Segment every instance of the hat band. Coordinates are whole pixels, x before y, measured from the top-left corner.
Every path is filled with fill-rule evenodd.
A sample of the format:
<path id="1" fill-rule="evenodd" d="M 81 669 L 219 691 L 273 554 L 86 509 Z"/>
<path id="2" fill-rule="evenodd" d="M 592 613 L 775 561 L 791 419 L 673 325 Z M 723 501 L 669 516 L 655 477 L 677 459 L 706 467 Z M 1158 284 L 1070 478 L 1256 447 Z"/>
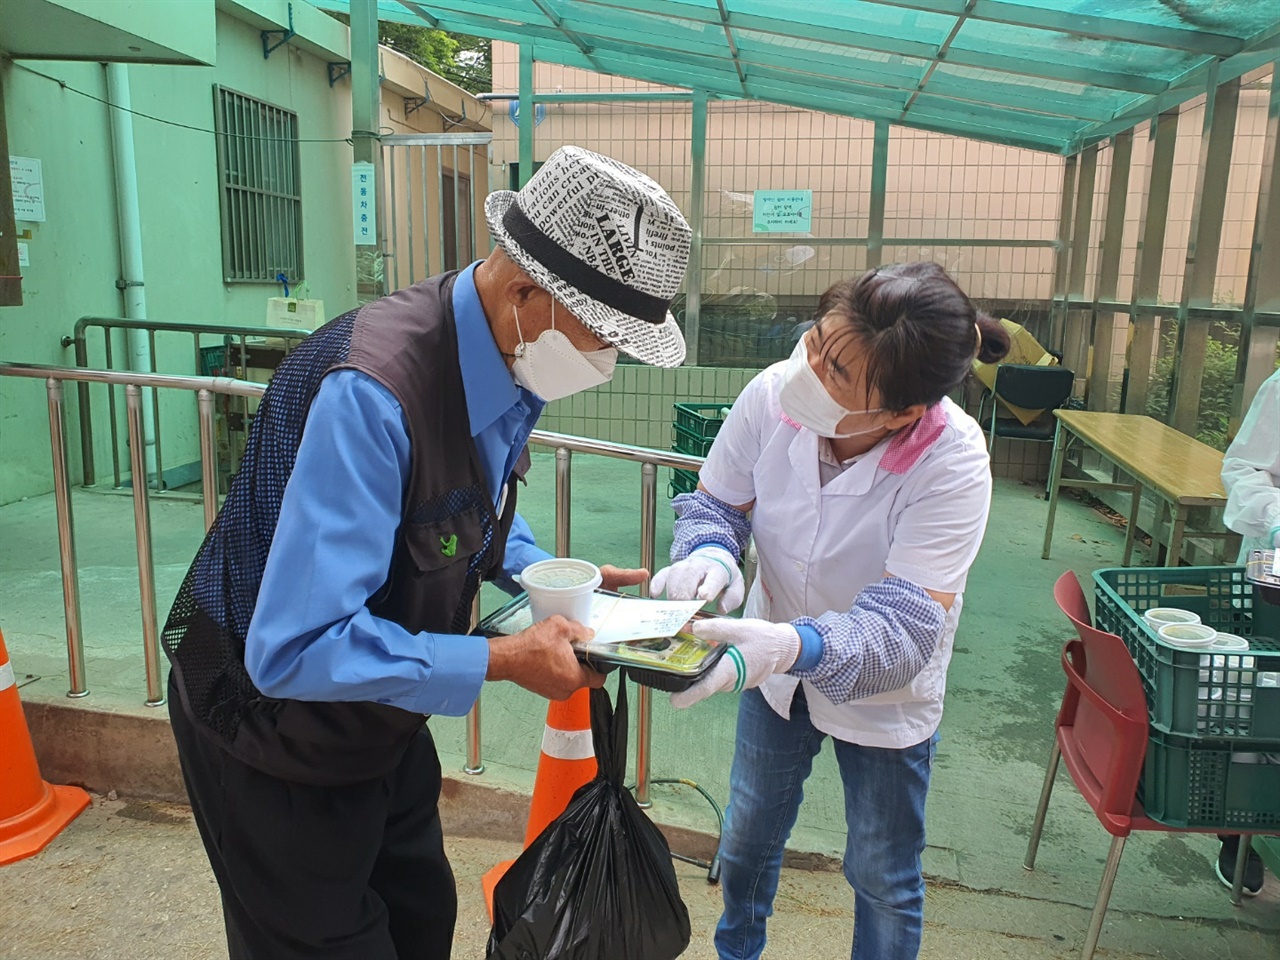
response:
<path id="1" fill-rule="evenodd" d="M 512 239 L 519 243 L 523 251 L 553 274 L 593 299 L 617 311 L 655 325 L 665 323 L 672 301 L 651 295 L 601 272 L 563 247 L 530 221 L 517 202 L 513 202 L 503 216 L 503 225 Z"/>

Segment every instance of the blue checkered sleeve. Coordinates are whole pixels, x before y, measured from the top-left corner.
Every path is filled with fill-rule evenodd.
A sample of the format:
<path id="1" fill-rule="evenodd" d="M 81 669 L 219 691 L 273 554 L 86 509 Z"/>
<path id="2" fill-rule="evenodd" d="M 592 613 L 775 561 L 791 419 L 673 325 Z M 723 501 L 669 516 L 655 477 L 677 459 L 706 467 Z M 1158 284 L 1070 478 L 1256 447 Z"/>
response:
<path id="1" fill-rule="evenodd" d="M 888 577 L 863 589 L 847 613 L 828 612 L 817 618 L 802 617 L 792 623 L 813 628 L 822 636 L 822 656 L 811 669 L 792 669 L 791 674 L 805 680 L 835 704 L 853 701 L 907 686 L 931 659 L 942 634 L 947 612 L 923 589 L 901 578 Z"/>
<path id="2" fill-rule="evenodd" d="M 682 560 L 699 547 L 714 544 L 721 546 L 738 559 L 743 556 L 751 535 L 751 523 L 747 514 L 720 501 L 703 490 L 679 495 L 671 502 L 677 514 L 671 556 L 673 562 Z"/>

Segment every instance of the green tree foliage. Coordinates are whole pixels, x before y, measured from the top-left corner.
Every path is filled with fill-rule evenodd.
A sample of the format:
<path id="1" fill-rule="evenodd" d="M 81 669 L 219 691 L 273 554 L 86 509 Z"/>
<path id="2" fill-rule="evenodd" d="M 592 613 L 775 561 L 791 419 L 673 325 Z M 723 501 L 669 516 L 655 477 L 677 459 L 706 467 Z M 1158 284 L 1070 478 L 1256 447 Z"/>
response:
<path id="1" fill-rule="evenodd" d="M 436 29 L 392 22 L 379 22 L 379 42 L 412 59 L 423 66 L 472 93 L 490 92 L 492 88 L 492 71 L 491 40 L 463 34 L 455 34 Z M 334 17 L 344 23 L 349 23 L 348 15 L 333 13 Z"/>
<path id="2" fill-rule="evenodd" d="M 1224 452 L 1228 444 L 1228 433 L 1234 387 L 1239 337 L 1234 329 L 1223 323 L 1214 323 L 1207 346 L 1195 438 Z M 1161 355 L 1155 364 L 1147 400 L 1147 415 L 1166 423 L 1171 401 L 1172 377 L 1176 356 L 1177 324 L 1170 324 L 1170 329 L 1165 332 Z"/>

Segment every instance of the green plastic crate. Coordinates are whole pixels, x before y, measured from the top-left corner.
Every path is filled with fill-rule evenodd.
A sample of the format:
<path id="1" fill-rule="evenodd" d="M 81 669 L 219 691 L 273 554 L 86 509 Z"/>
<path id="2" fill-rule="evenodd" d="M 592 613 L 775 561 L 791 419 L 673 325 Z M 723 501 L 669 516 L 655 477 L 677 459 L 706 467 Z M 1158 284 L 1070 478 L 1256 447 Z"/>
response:
<path id="1" fill-rule="evenodd" d="M 723 422 L 723 411 L 731 406 L 731 402 L 723 403 L 674 403 L 675 424 L 697 437 L 710 440 L 716 436 Z"/>
<path id="2" fill-rule="evenodd" d="M 1236 740 L 1212 740 L 1181 737 L 1155 730 L 1150 735 L 1143 777 L 1137 794 L 1150 818 L 1174 827 L 1204 827 L 1270 833 L 1280 830 L 1280 745 Z"/>
<path id="3" fill-rule="evenodd" d="M 714 437 L 706 438 L 696 434 L 677 423 L 673 424 L 674 436 L 672 448 L 676 451 L 694 456 L 705 457 L 714 442 Z"/>
<path id="4" fill-rule="evenodd" d="M 697 472 L 678 469 L 673 469 L 673 478 L 670 485 L 670 494 L 672 498 L 683 493 L 690 493 L 697 489 L 698 477 Z"/>
<path id="5" fill-rule="evenodd" d="M 1095 571 L 1095 626 L 1120 636 L 1136 662 L 1143 681 L 1153 726 L 1163 732 L 1185 737 L 1268 740 L 1280 751 L 1280 642 L 1252 635 L 1253 590 L 1240 567 L 1183 567 L 1175 568 L 1118 568 Z M 1251 650 L 1244 654 L 1178 649 L 1164 644 L 1142 618 L 1144 611 L 1158 606 L 1175 607 L 1194 612 L 1213 629 L 1250 638 Z"/>

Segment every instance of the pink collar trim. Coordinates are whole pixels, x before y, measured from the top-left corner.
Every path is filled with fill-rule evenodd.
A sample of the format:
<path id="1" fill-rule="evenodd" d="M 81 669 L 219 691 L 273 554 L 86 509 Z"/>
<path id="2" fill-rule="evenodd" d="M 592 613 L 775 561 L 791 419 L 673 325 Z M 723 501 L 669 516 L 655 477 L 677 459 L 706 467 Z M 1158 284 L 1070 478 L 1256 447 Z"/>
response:
<path id="1" fill-rule="evenodd" d="M 939 403 L 928 408 L 925 414 L 915 423 L 892 437 L 879 465 L 889 472 L 901 475 L 906 473 L 916 464 L 941 436 L 947 424 L 947 417 L 943 404 Z"/>

